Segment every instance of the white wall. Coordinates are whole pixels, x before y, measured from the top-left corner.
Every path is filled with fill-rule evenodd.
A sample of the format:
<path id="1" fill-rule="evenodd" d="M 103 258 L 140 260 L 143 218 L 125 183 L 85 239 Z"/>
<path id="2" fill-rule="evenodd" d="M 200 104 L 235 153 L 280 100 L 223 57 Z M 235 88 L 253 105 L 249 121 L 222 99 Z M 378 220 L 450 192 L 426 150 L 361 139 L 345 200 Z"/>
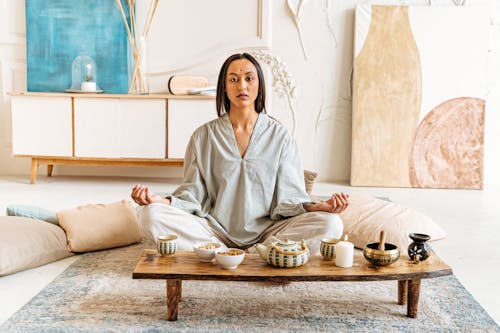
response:
<path id="1" fill-rule="evenodd" d="M 320 0 L 306 1 L 301 12 L 301 25 L 309 59 L 305 61 L 296 27 L 284 0 L 272 0 L 272 53 L 283 60 L 296 85 L 296 108 L 297 124 L 296 139 L 302 154 L 304 168 L 318 171 L 321 181 L 348 181 L 350 169 L 351 115 L 351 103 L 349 93 L 349 84 L 352 61 L 354 5 L 370 1 L 336 0 Z M 0 0 L 0 174 L 16 174 L 29 175 L 29 160 L 11 157 L 9 91 L 26 89 L 26 74 L 24 1 Z M 500 136 L 500 0 L 468 0 L 467 6 L 482 4 L 491 6 L 491 24 L 488 81 L 489 93 L 487 99 L 485 141 L 485 187 L 500 183 Z M 180 168 L 70 167 L 57 166 L 54 170 L 55 174 L 72 174 L 128 176 L 177 177 L 181 175 Z M 274 94 L 269 112 L 290 128 L 292 123 L 285 99 Z M 379 1 L 376 3 L 428 5 L 428 0 L 395 1 Z M 454 5 L 452 0 L 432 0 L 432 5 Z M 208 75 L 214 85 L 218 67 Z M 214 5 L 213 9 L 215 14 L 219 9 Z M 166 42 L 165 47 L 172 47 Z"/>

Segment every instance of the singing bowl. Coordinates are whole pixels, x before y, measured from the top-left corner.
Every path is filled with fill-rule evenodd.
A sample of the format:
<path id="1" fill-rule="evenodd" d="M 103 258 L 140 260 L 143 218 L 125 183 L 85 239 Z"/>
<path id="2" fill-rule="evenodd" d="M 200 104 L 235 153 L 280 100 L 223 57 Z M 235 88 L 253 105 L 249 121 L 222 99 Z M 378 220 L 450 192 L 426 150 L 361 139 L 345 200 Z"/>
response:
<path id="1" fill-rule="evenodd" d="M 397 261 L 400 256 L 400 252 L 397 246 L 389 243 L 385 243 L 385 250 L 379 250 L 378 248 L 379 242 L 375 243 L 367 244 L 363 251 L 364 258 L 373 265 L 378 266 L 384 266 L 389 265 Z"/>

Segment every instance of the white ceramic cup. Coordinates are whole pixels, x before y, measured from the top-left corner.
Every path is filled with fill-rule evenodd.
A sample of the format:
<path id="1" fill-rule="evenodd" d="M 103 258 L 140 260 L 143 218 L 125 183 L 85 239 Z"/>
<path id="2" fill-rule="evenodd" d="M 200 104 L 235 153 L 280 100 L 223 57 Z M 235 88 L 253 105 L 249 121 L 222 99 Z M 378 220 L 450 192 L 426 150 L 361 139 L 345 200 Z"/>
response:
<path id="1" fill-rule="evenodd" d="M 158 236 L 157 241 L 157 251 L 162 255 L 172 255 L 176 253 L 177 247 L 177 236 L 175 235 L 169 234 L 171 235 L 162 235 Z"/>

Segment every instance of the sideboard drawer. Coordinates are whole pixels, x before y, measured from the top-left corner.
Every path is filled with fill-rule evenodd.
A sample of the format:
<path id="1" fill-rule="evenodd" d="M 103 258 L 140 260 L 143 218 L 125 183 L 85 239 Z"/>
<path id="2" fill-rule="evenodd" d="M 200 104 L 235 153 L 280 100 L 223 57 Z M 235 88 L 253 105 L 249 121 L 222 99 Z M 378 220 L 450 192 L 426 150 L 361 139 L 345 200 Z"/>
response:
<path id="1" fill-rule="evenodd" d="M 13 155 L 54 156 L 72 156 L 72 121 L 71 98 L 31 97 L 27 97 L 13 96 L 11 101 L 12 119 L 12 149 Z"/>
<path id="2" fill-rule="evenodd" d="M 180 99 L 169 99 L 168 102 L 168 159 L 183 159 L 187 145 L 192 134 L 198 127 L 207 122 L 217 118 L 215 100 L 211 99 L 204 100 L 200 99 L 196 100 Z"/>
<path id="3" fill-rule="evenodd" d="M 115 158 L 165 158 L 166 152 L 166 101 L 162 99 L 151 99 L 145 100 L 131 99 L 75 98 L 74 104 L 75 114 L 75 157 Z"/>

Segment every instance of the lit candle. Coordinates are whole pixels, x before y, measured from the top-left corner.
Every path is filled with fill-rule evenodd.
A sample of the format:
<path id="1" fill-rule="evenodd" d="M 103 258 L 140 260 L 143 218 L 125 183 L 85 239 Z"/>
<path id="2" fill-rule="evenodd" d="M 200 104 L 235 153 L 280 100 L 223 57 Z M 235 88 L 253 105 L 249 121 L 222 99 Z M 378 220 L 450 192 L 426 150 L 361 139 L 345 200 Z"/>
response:
<path id="1" fill-rule="evenodd" d="M 354 246 L 353 243 L 347 241 L 348 238 L 346 234 L 343 241 L 338 242 L 335 246 L 335 250 L 336 256 L 335 261 L 335 265 L 340 267 L 347 268 L 352 267 L 353 263 L 354 250 Z"/>
<path id="2" fill-rule="evenodd" d="M 90 64 L 87 64 L 86 67 L 87 71 L 86 76 L 86 81 L 91 81 L 92 75 L 92 68 Z"/>

